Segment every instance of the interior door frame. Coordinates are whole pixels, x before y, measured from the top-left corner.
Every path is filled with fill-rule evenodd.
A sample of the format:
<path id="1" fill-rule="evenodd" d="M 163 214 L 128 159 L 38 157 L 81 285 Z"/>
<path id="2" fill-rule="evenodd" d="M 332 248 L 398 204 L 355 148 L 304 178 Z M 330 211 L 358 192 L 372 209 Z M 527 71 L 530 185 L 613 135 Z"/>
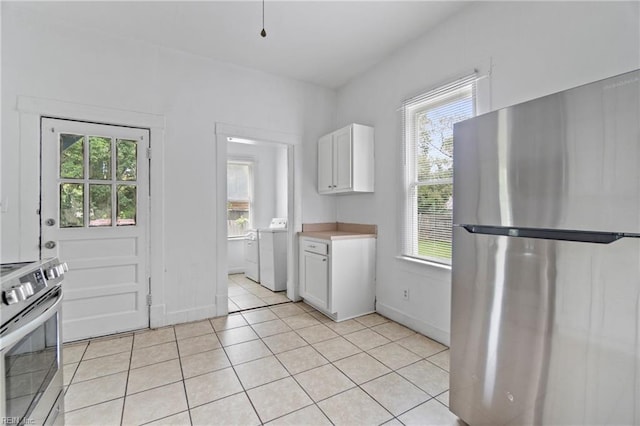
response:
<path id="1" fill-rule="evenodd" d="M 227 146 L 228 138 L 233 137 L 275 143 L 287 146 L 288 183 L 287 199 L 288 219 L 287 244 L 287 297 L 295 302 L 301 300 L 298 282 L 298 244 L 296 236 L 302 229 L 301 181 L 302 175 L 302 139 L 299 135 L 263 129 L 251 128 L 217 122 L 215 126 L 216 158 L 216 243 L 216 308 L 218 316 L 228 314 L 228 255 L 227 232 Z"/>
<path id="2" fill-rule="evenodd" d="M 150 185 L 150 197 L 149 208 L 153 215 L 149 214 L 148 250 L 149 274 L 151 278 L 150 291 L 153 296 L 149 311 L 150 327 L 159 327 L 165 325 L 164 276 L 163 268 L 165 257 L 164 212 L 164 147 L 165 117 L 162 115 L 123 110 L 24 96 L 18 96 L 17 106 L 20 122 L 20 152 L 19 156 L 20 168 L 19 184 L 21 197 L 20 204 L 21 217 L 20 222 L 21 241 L 19 251 L 20 259 L 38 260 L 40 256 L 40 166 L 41 122 L 42 118 L 53 118 L 149 129 L 152 162 L 149 169 Z"/>

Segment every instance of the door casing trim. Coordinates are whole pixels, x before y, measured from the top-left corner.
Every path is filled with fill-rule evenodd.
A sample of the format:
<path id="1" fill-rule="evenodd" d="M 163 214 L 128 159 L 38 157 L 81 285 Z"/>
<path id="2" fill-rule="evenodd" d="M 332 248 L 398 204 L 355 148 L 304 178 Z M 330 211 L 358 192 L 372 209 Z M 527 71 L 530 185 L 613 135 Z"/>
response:
<path id="1" fill-rule="evenodd" d="M 41 118 L 50 118 L 99 123 L 148 129 L 150 134 L 150 143 L 153 153 L 153 160 L 150 165 L 149 173 L 153 178 L 153 183 L 150 187 L 150 198 L 149 209 L 154 213 L 149 215 L 148 253 L 149 275 L 153 278 L 150 285 L 153 296 L 153 303 L 149 310 L 150 328 L 165 325 L 164 276 L 163 268 L 165 257 L 164 214 L 164 149 L 165 115 L 123 110 L 91 105 L 25 96 L 18 96 L 16 107 L 19 117 L 19 135 L 20 143 L 19 154 L 20 174 L 18 183 L 21 196 L 19 202 L 21 215 L 19 226 L 21 234 L 19 258 L 25 260 L 37 260 L 40 255 L 39 241 L 40 229 L 39 202 L 40 194 L 40 152 Z"/>

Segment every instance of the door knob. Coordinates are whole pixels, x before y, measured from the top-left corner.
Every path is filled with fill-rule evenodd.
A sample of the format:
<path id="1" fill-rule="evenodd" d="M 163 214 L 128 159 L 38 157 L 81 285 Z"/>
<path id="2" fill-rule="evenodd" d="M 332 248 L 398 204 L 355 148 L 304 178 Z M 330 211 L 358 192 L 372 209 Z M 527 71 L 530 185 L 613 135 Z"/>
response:
<path id="1" fill-rule="evenodd" d="M 50 249 L 52 249 L 56 247 L 56 243 L 53 241 L 47 241 L 45 244 L 45 248 Z"/>
<path id="2" fill-rule="evenodd" d="M 51 226 L 55 225 L 56 221 L 54 220 L 56 219 L 50 218 L 46 220 L 45 223 L 47 226 Z"/>

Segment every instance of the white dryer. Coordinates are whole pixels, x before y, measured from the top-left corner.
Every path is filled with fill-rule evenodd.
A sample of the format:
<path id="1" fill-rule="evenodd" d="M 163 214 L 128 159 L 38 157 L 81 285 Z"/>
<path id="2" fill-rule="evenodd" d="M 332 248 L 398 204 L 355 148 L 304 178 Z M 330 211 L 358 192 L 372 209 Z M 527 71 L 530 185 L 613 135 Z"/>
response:
<path id="1" fill-rule="evenodd" d="M 287 223 L 286 219 L 278 218 L 273 218 L 269 228 L 260 229 L 258 232 L 259 238 L 259 262 L 260 284 L 273 291 L 279 291 L 286 290 L 287 276 Z"/>

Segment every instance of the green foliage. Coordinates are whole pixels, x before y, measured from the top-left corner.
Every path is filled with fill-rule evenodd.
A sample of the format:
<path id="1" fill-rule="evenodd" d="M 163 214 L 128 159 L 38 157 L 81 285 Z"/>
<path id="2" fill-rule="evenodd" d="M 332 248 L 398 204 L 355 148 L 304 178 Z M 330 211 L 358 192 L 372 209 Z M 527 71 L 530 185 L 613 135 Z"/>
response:
<path id="1" fill-rule="evenodd" d="M 115 145 L 116 151 L 115 180 L 112 175 L 114 168 L 112 155 L 114 144 L 111 138 L 106 137 L 60 134 L 60 176 L 64 181 L 60 188 L 60 221 L 62 227 L 84 227 L 84 198 L 85 186 L 81 182 L 87 175 L 85 168 L 85 150 L 88 150 L 88 176 L 91 181 L 89 188 L 89 219 L 92 225 L 102 226 L 111 224 L 113 207 L 112 202 L 112 192 L 117 190 L 117 219 L 127 219 L 126 223 L 135 223 L 137 204 L 137 185 L 117 185 L 116 181 L 135 181 L 137 177 L 137 142 L 129 140 L 116 140 Z"/>
<path id="2" fill-rule="evenodd" d="M 117 216 L 119 220 L 136 220 L 137 187 L 133 185 L 118 185 L 117 199 L 118 207 Z"/>
<path id="3" fill-rule="evenodd" d="M 111 139 L 102 137 L 89 136 L 89 178 L 93 180 L 111 180 L 111 157 Z"/>
<path id="4" fill-rule="evenodd" d="M 449 211 L 447 208 L 447 203 L 452 196 L 453 184 L 442 184 L 438 185 L 422 185 L 418 187 L 418 213 L 441 213 Z"/>
<path id="5" fill-rule="evenodd" d="M 84 137 L 78 135 L 62 134 L 60 137 L 60 178 L 79 179 L 84 178 Z"/>
<path id="6" fill-rule="evenodd" d="M 434 258 L 439 258 L 450 259 L 452 255 L 451 242 L 444 241 L 426 240 L 420 240 L 418 243 L 418 254 L 422 256 Z"/>
<path id="7" fill-rule="evenodd" d="M 135 141 L 125 140 L 118 140 L 117 147 L 117 179 L 123 181 L 132 181 L 137 179 L 137 144 Z"/>
<path id="8" fill-rule="evenodd" d="M 243 215 L 241 215 L 237 220 L 236 218 L 235 223 L 238 225 L 243 227 L 245 225 L 249 222 L 248 218 L 247 218 Z"/>
<path id="9" fill-rule="evenodd" d="M 62 183 L 60 190 L 60 227 L 80 227 L 84 226 L 83 212 L 84 204 L 84 192 L 82 184 Z"/>
<path id="10" fill-rule="evenodd" d="M 452 183 L 437 183 L 450 180 L 453 172 L 453 137 L 451 133 L 454 117 L 441 117 L 435 121 L 426 114 L 418 115 L 420 128 L 418 147 L 418 181 L 429 183 L 418 187 L 418 213 L 439 213 L 447 211 L 447 204 L 452 195 Z"/>

